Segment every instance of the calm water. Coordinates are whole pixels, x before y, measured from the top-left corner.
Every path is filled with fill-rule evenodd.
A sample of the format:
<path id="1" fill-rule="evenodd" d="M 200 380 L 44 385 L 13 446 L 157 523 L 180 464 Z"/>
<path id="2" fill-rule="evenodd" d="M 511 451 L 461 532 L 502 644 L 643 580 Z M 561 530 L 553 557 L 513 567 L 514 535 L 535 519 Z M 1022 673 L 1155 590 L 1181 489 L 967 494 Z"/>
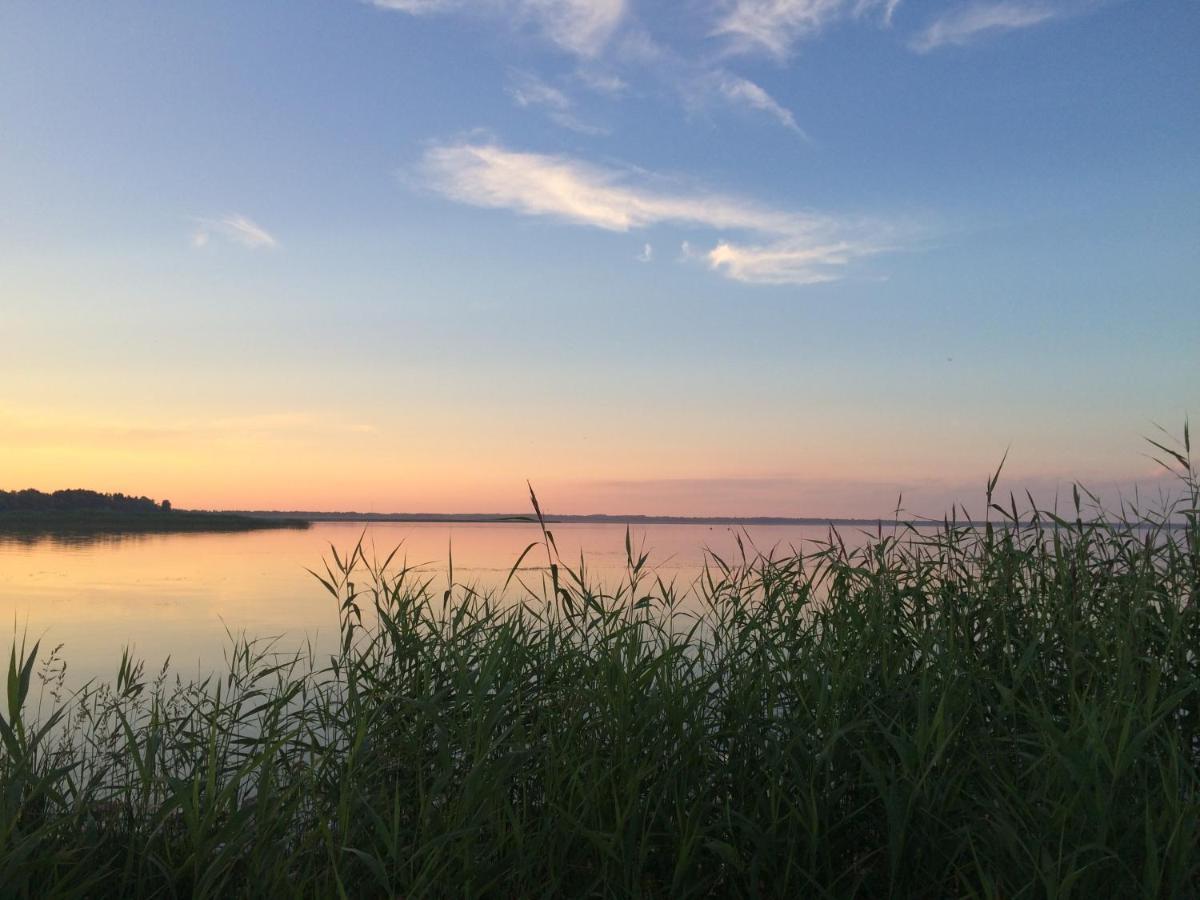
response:
<path id="1" fill-rule="evenodd" d="M 305 567 L 319 570 L 331 544 L 342 551 L 352 547 L 365 527 L 356 523 L 320 523 L 305 531 L 282 530 L 232 534 L 188 534 L 117 537 L 71 544 L 44 538 L 32 543 L 0 539 L 0 607 L 5 641 L 13 624 L 48 647 L 63 643 L 73 680 L 96 676 L 113 677 L 123 647 L 130 646 L 153 667 L 170 655 L 175 669 L 187 675 L 219 664 L 227 644 L 226 629 L 259 637 L 279 636 L 281 646 L 292 650 L 311 638 L 322 651 L 334 646 L 337 624 L 336 605 Z M 439 591 L 445 588 L 449 550 L 453 553 L 455 583 L 485 588 L 500 587 L 524 547 L 541 536 L 535 524 L 425 524 L 389 523 L 366 526 L 364 542 L 384 555 L 397 545 L 410 565 L 420 565 Z M 698 576 L 706 547 L 729 558 L 736 552 L 735 531 L 725 526 L 665 525 L 641 527 L 633 532 L 635 547 L 643 541 L 658 574 L 686 585 Z M 625 527 L 614 525 L 558 525 L 553 530 L 563 559 L 576 560 L 583 550 L 592 577 L 611 584 L 625 571 Z M 763 526 L 748 532 L 758 549 L 783 548 L 826 537 L 824 527 Z M 545 559 L 534 551 L 526 559 L 534 584 L 539 580 L 535 567 Z"/>

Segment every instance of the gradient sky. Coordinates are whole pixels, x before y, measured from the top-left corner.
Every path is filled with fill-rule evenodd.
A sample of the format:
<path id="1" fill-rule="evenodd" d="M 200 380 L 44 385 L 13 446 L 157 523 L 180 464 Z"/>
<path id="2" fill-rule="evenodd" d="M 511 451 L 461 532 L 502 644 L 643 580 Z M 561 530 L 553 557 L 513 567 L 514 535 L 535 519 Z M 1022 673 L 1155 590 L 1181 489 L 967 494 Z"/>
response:
<path id="1" fill-rule="evenodd" d="M 1200 396 L 1200 3 L 1075 0 L 381 0 L 5 2 L 0 22 L 0 488 L 83 486 L 168 497 L 178 506 L 468 511 L 525 510 L 527 477 L 554 511 L 753 515 L 880 515 L 903 493 L 909 511 L 937 516 L 957 497 L 978 508 L 986 476 L 1010 447 L 1006 484 L 1051 493 L 1077 476 L 1100 489 L 1159 486 L 1141 438 L 1158 423 L 1178 432 Z"/>

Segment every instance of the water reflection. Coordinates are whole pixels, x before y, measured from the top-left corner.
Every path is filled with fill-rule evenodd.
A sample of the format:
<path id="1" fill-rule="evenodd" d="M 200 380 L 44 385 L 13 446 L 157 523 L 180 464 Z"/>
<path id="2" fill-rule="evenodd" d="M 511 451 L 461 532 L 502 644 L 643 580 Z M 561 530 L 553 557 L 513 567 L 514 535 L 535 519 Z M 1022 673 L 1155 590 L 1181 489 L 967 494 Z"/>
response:
<path id="1" fill-rule="evenodd" d="M 142 532 L 96 531 L 30 530 L 0 533 L 0 549 L 9 544 L 28 547 L 46 546 L 52 548 L 73 548 L 98 544 L 111 544 L 148 539 L 152 535 Z"/>
<path id="2" fill-rule="evenodd" d="M 542 535 L 533 523 L 372 523 L 318 523 L 310 529 L 211 534 L 75 535 L 6 536 L 0 540 L 0 613 L 47 647 L 61 643 L 75 678 L 114 675 L 122 647 L 129 645 L 154 668 L 168 656 L 184 675 L 220 662 L 230 633 L 280 637 L 280 648 L 296 648 L 311 638 L 320 653 L 331 651 L 336 643 L 337 615 L 334 603 L 307 569 L 319 569 L 333 546 L 344 552 L 361 538 L 368 552 L 383 558 L 397 546 L 396 564 L 414 567 L 439 592 L 445 589 L 452 553 L 455 583 L 484 591 L 500 589 L 523 549 Z M 684 588 L 700 574 L 706 549 L 730 560 L 739 554 L 738 532 L 726 526 L 650 525 L 633 531 L 634 551 L 643 546 L 657 575 Z M 611 585 L 626 569 L 625 529 L 619 525 L 571 524 L 552 528 L 558 548 L 564 560 L 586 559 L 589 577 Z M 740 535 L 746 551 L 784 551 L 827 536 L 827 529 L 815 526 L 760 526 Z M 521 565 L 528 584 L 537 585 L 546 556 L 534 550 Z"/>

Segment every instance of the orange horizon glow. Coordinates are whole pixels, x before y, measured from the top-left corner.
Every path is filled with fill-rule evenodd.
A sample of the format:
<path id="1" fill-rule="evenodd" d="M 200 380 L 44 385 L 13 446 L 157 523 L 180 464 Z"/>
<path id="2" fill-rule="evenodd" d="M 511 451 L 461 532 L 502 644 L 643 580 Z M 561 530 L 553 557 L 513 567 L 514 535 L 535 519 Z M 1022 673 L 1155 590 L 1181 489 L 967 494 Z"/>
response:
<path id="1" fill-rule="evenodd" d="M 447 441 L 434 433 L 406 434 L 403 428 L 347 425 L 309 416 L 276 414 L 156 427 L 73 418 L 0 416 L 0 490 L 85 488 L 170 500 L 177 508 L 429 513 L 519 513 L 530 511 L 527 480 L 533 484 L 544 509 L 561 514 L 721 516 L 866 517 L 890 516 L 902 494 L 906 511 L 937 517 L 955 503 L 981 506 L 984 481 L 998 462 L 977 445 L 939 454 L 927 441 L 895 452 L 832 433 L 819 447 L 808 446 L 799 464 L 777 450 L 736 450 L 718 441 L 692 445 L 673 436 L 627 442 L 610 438 L 572 446 L 570 440 L 519 441 L 517 428 L 490 440 Z M 1062 462 L 1059 471 L 1031 470 L 1009 460 L 1004 483 L 1020 489 L 1031 485 L 1044 493 L 1067 489 L 1073 476 L 1104 490 L 1114 485 L 1160 487 L 1164 480 L 1152 465 L 1113 473 L 1085 456 L 1074 468 Z M 934 472 L 929 462 L 953 456 Z"/>

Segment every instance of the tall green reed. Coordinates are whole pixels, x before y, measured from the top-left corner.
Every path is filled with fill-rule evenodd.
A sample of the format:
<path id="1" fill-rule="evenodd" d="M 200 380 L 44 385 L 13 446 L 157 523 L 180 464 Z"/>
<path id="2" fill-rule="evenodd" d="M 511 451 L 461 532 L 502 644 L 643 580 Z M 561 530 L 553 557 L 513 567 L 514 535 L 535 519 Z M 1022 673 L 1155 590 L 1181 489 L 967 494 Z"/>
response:
<path id="1" fill-rule="evenodd" d="M 116 680 L 63 697 L 59 657 L 14 643 L 0 736 L 0 892 L 7 896 L 739 896 L 1192 897 L 1200 893 L 1200 499 L 1186 428 L 1182 446 L 1155 445 L 1182 478 L 1183 498 L 1153 515 L 1127 506 L 1116 519 L 1076 491 L 1067 514 L 1000 503 L 989 480 L 987 524 L 879 530 L 861 547 L 848 547 L 839 534 L 804 552 L 760 553 L 746 539 L 732 560 L 712 555 L 693 586 L 664 582 L 628 536 L 626 577 L 615 585 L 594 585 L 583 563 L 563 560 L 535 498 L 543 539 L 522 552 L 501 594 L 453 583 L 444 593 L 393 554 L 378 559 L 363 543 L 331 557 L 317 577 L 339 609 L 341 640 L 336 654 L 282 653 L 272 643 L 232 637 L 224 671 L 190 683 L 123 656 Z M 47 708 L 30 704 L 38 679 L 52 696 Z M 543 552 L 545 568 L 522 567 Z"/>

